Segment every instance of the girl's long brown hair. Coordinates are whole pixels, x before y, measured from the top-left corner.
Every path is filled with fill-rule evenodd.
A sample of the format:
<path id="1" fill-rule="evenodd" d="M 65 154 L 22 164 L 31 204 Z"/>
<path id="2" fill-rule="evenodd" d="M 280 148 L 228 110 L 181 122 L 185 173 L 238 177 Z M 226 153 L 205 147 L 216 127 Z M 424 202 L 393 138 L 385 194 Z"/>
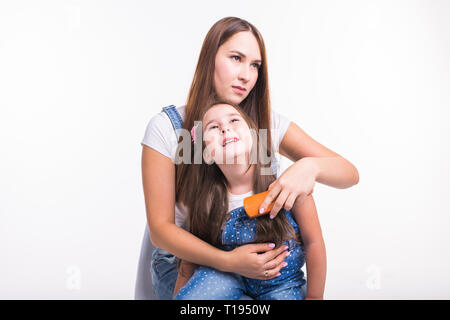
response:
<path id="1" fill-rule="evenodd" d="M 227 102 L 227 104 L 237 107 L 249 125 L 257 129 L 267 129 L 267 135 L 266 156 L 272 158 L 271 123 L 271 112 L 269 92 L 266 52 L 263 39 L 258 30 L 250 23 L 242 19 L 234 17 L 227 17 L 216 22 L 211 28 L 205 37 L 187 99 L 185 119 L 183 123 L 183 128 L 190 131 L 196 121 L 201 121 L 208 108 L 217 103 L 218 98 L 214 90 L 215 58 L 220 46 L 236 33 L 246 31 L 251 32 L 258 42 L 261 56 L 261 65 L 258 71 L 258 79 L 248 96 L 237 106 Z M 217 165 L 199 164 L 194 164 L 194 155 L 192 154 L 190 163 L 176 163 L 176 176 L 175 187 L 176 201 L 184 204 L 188 209 L 191 232 L 206 241 L 214 245 L 220 245 L 220 230 L 228 209 L 228 198 L 226 180 Z M 256 242 L 265 242 L 266 240 L 278 243 L 285 237 L 284 228 L 288 224 L 280 213 L 273 221 L 268 219 L 267 215 L 257 219 L 266 223 L 258 223 Z M 275 180 L 274 176 L 257 174 L 255 178 L 254 193 L 266 191 L 270 183 Z M 255 173 L 261 173 L 258 164 Z M 178 149 L 176 156 L 182 156 Z M 184 138 L 180 137 L 180 142 Z M 195 216 L 195 220 L 190 219 Z M 193 144 L 191 150 L 194 150 Z"/>
<path id="2" fill-rule="evenodd" d="M 203 161 L 199 164 L 192 163 L 187 175 L 190 179 L 197 177 L 190 185 L 189 197 L 185 203 L 189 213 L 187 226 L 192 234 L 216 246 L 221 247 L 221 237 L 222 227 L 225 221 L 228 217 L 228 182 L 220 169 L 215 163 L 210 164 Z M 246 122 L 250 130 L 254 132 L 253 136 L 253 145 L 256 151 L 256 163 L 249 163 L 249 168 L 254 165 L 253 184 L 252 192 L 257 193 L 262 192 L 267 190 L 269 184 L 275 180 L 274 174 L 269 175 L 260 173 L 262 169 L 270 169 L 270 164 L 262 164 L 261 160 L 266 149 L 265 143 L 261 142 L 257 127 L 253 120 L 237 105 L 227 102 L 218 101 L 211 104 L 204 112 L 201 116 L 202 119 L 207 110 L 212 107 L 219 104 L 224 105 L 229 105 L 235 108 Z M 284 214 L 278 214 L 276 218 L 272 220 L 267 214 L 257 218 L 257 224 L 254 242 L 273 242 L 279 245 L 285 240 L 292 238 L 296 238 L 294 231 Z M 207 144 L 203 141 L 197 141 L 202 147 L 196 149 L 203 154 Z"/>

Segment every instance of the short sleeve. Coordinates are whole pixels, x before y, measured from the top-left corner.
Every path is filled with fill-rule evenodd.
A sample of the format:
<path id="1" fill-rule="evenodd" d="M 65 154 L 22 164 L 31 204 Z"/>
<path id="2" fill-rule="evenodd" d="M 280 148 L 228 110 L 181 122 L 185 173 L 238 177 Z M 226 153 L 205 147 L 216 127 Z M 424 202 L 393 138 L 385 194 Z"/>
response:
<path id="1" fill-rule="evenodd" d="M 161 112 L 151 118 L 146 128 L 144 136 L 141 143 L 157 151 L 166 156 L 174 161 L 175 159 L 175 152 L 177 144 L 176 134 L 169 119 L 165 113 Z"/>
<path id="2" fill-rule="evenodd" d="M 272 138 L 273 142 L 276 152 L 280 151 L 279 150 L 279 147 L 289 126 L 291 122 L 288 118 L 272 109 L 271 113 L 272 131 Z"/>

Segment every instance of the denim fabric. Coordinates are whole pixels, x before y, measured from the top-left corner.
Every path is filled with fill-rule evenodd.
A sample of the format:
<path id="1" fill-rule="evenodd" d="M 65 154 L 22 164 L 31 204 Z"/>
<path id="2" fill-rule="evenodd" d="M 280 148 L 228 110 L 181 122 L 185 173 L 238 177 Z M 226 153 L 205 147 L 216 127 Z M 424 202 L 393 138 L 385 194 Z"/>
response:
<path id="1" fill-rule="evenodd" d="M 172 300 L 173 296 L 173 292 L 175 285 L 178 273 L 177 268 L 177 258 L 171 254 L 157 247 L 152 254 L 151 269 L 152 282 L 155 293 L 159 300 Z"/>
<path id="2" fill-rule="evenodd" d="M 175 132 L 177 136 L 177 141 L 178 139 L 180 134 L 179 133 L 179 129 L 181 129 L 183 125 L 183 120 L 181 116 L 174 105 L 170 105 L 162 108 L 162 112 L 165 112 L 168 116 L 171 122 Z"/>
<path id="3" fill-rule="evenodd" d="M 283 243 L 289 247 L 290 255 L 284 260 L 289 264 L 280 270 L 281 275 L 269 280 L 260 280 L 248 278 L 242 276 L 234 273 L 228 273 L 216 270 L 205 266 L 201 266 L 196 269 L 193 275 L 187 283 L 179 292 L 175 298 L 177 300 L 194 300 L 198 299 L 227 300 L 236 300 L 241 298 L 244 294 L 258 300 L 300 300 L 304 299 L 304 292 L 302 287 L 306 282 L 302 268 L 305 262 L 304 246 L 293 239 L 289 239 Z M 243 206 L 230 211 L 230 216 L 222 233 L 222 242 L 225 250 L 232 250 L 238 246 L 252 242 L 255 236 L 256 224 L 256 219 L 248 217 L 245 212 Z M 299 228 L 292 216 L 292 212 L 283 209 L 279 214 L 285 214 L 297 234 L 299 234 Z"/>

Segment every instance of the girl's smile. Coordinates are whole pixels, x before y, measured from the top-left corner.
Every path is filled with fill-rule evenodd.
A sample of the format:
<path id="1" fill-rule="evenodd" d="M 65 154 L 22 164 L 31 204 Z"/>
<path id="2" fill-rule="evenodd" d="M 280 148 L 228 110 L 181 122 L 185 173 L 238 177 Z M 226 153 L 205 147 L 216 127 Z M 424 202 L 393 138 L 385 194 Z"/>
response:
<path id="1" fill-rule="evenodd" d="M 219 164 L 234 164 L 243 162 L 247 158 L 252 146 L 252 138 L 249 127 L 246 122 L 235 108 L 229 105 L 223 104 L 217 104 L 209 109 L 204 115 L 202 123 L 205 123 L 203 130 L 203 137 L 205 142 L 206 148 L 205 156 L 210 159 Z"/>
<path id="2" fill-rule="evenodd" d="M 223 143 L 223 147 L 224 147 L 232 143 L 235 143 L 241 141 L 237 138 L 225 138 Z"/>

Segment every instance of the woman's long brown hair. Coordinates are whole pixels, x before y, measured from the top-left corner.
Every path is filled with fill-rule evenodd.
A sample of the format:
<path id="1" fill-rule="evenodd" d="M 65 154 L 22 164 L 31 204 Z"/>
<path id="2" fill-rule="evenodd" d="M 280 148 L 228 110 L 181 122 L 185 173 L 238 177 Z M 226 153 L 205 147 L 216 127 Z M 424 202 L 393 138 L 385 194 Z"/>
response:
<path id="1" fill-rule="evenodd" d="M 252 32 L 258 42 L 261 56 L 261 65 L 258 71 L 258 78 L 254 87 L 238 107 L 242 115 L 247 117 L 247 123 L 255 128 L 257 133 L 259 129 L 267 129 L 266 157 L 272 158 L 271 123 L 271 112 L 269 92 L 267 62 L 264 41 L 258 30 L 250 23 L 242 19 L 234 17 L 227 17 L 216 22 L 207 33 L 202 46 L 186 104 L 186 113 L 183 128 L 190 131 L 196 121 L 201 121 L 208 108 L 215 104 L 218 100 L 214 87 L 215 58 L 220 46 L 236 33 L 246 31 Z M 194 155 L 192 154 L 190 163 L 176 163 L 175 200 L 183 204 L 188 208 L 190 225 L 190 231 L 200 238 L 214 245 L 220 245 L 220 230 L 228 209 L 228 200 L 226 179 L 217 165 L 199 164 L 194 164 Z M 255 242 L 264 242 L 268 240 L 279 244 L 286 236 L 282 231 L 288 230 L 283 227 L 288 225 L 283 215 L 279 214 L 272 222 L 266 215 L 257 219 L 267 223 L 259 223 Z M 275 176 L 257 174 L 255 178 L 254 193 L 266 191 L 270 183 L 275 180 Z M 256 173 L 260 173 L 259 156 Z M 177 149 L 176 157 L 182 156 Z M 183 138 L 180 137 L 179 145 Z M 226 104 L 234 105 L 226 101 Z M 195 216 L 195 220 L 190 219 Z M 193 144 L 191 150 L 194 150 Z"/>

